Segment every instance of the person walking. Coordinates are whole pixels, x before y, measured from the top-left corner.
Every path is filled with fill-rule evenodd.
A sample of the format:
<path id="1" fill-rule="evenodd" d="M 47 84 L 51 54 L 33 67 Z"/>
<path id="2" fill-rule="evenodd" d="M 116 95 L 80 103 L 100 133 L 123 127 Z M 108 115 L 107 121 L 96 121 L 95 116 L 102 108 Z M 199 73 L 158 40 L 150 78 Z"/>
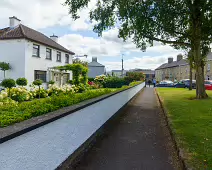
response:
<path id="1" fill-rule="evenodd" d="M 154 77 L 153 82 L 154 87 L 156 87 L 156 79 Z"/>
<path id="2" fill-rule="evenodd" d="M 151 80 L 148 80 L 148 84 L 150 88 L 151 82 Z"/>

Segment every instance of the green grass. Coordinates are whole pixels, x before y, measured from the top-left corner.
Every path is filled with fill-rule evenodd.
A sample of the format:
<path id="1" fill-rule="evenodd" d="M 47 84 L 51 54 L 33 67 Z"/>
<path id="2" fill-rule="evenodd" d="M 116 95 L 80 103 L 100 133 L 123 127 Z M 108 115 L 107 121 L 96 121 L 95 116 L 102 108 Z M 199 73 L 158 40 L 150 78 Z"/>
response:
<path id="1" fill-rule="evenodd" d="M 195 90 L 189 91 L 186 89 L 158 88 L 157 90 L 159 94 L 163 101 L 165 107 L 168 113 L 168 116 L 170 120 L 172 129 L 178 144 L 183 150 L 183 154 L 188 165 L 194 169 L 201 169 L 201 170 L 205 169 L 212 170 L 212 91 L 207 91 L 209 99 L 202 100 L 198 100 L 194 99 L 195 95 Z"/>

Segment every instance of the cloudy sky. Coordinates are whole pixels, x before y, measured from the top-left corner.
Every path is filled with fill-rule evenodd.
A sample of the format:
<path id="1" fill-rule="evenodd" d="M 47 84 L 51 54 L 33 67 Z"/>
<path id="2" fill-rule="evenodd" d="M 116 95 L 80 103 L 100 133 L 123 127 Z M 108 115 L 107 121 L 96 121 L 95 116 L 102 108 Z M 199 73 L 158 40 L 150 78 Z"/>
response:
<path id="1" fill-rule="evenodd" d="M 22 20 L 22 24 L 26 25 L 43 33 L 48 36 L 54 34 L 59 36 L 59 43 L 63 45 L 78 55 L 87 54 L 88 56 L 87 61 L 91 61 L 92 56 L 98 57 L 98 61 L 106 66 L 107 70 L 117 69 L 121 69 L 121 55 L 124 54 L 124 66 L 125 70 L 135 68 L 154 69 L 164 62 L 166 62 L 168 57 L 174 57 L 175 60 L 177 55 L 183 52 L 178 51 L 169 46 L 164 46 L 159 43 L 155 43 L 154 47 L 149 47 L 145 53 L 136 48 L 134 44 L 130 40 L 124 43 L 121 39 L 117 38 L 118 31 L 116 28 L 103 33 L 102 37 L 98 37 L 92 30 L 93 25 L 89 23 L 88 16 L 89 10 L 95 7 L 95 0 L 90 3 L 88 9 L 85 9 L 79 12 L 81 18 L 74 22 L 68 14 L 68 9 L 62 5 L 65 0 L 0 0 L 0 9 L 1 13 L 0 18 L 0 28 L 7 27 L 9 23 L 9 16 L 15 16 Z"/>

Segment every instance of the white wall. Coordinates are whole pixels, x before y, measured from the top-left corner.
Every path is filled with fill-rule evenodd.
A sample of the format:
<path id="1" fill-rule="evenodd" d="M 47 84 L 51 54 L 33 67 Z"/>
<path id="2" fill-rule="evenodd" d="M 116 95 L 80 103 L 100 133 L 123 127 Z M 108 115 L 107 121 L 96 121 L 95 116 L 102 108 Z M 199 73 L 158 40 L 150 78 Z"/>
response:
<path id="1" fill-rule="evenodd" d="M 6 78 L 11 78 L 16 79 L 21 77 L 25 77 L 25 48 L 25 40 L 23 39 L 19 39 L 17 40 L 0 40 L 0 61 L 2 62 L 6 62 L 10 64 L 12 68 L 10 71 L 6 71 Z M 4 75 L 2 71 L 0 71 L 0 81 L 4 79 Z"/>
<path id="2" fill-rule="evenodd" d="M 45 170 L 52 170 L 56 168 L 64 161 L 79 147 L 94 133 L 112 116 L 125 104 L 136 94 L 144 87 L 144 83 L 142 84 L 117 94 L 99 102 L 82 109 L 60 119 L 41 127 L 10 140 L 4 143 L 0 144 L 0 170 L 20 170 L 24 169 L 31 170 L 36 170 L 40 169 Z"/>
<path id="3" fill-rule="evenodd" d="M 32 83 L 34 80 L 34 70 L 38 70 L 45 71 L 50 67 L 66 65 L 65 60 L 65 53 L 61 51 L 61 62 L 57 62 L 56 60 L 57 52 L 58 50 L 53 49 L 49 47 L 48 48 L 52 49 L 52 60 L 50 60 L 46 59 L 46 48 L 47 46 L 42 45 L 38 43 L 34 43 L 35 44 L 40 45 L 40 58 L 34 57 L 32 55 L 33 51 L 33 42 L 28 40 L 25 41 L 26 55 L 26 59 L 25 72 L 26 78 L 27 78 L 29 83 Z M 73 56 L 69 55 L 69 64 L 72 64 L 72 57 Z M 72 79 L 72 74 L 70 74 L 70 79 Z M 47 81 L 49 81 L 48 77 L 47 75 Z M 48 75 L 48 73 L 46 74 Z"/>

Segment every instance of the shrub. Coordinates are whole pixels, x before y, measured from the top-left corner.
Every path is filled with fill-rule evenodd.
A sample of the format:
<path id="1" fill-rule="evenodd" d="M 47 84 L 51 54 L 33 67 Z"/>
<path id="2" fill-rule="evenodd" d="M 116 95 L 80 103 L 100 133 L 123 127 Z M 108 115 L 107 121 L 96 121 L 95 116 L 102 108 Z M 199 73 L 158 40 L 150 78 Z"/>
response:
<path id="1" fill-rule="evenodd" d="M 19 102 L 28 101 L 32 99 L 33 99 L 33 94 L 26 89 L 27 88 L 21 87 L 13 87 L 10 92 L 11 94 L 11 99 L 12 99 Z"/>
<path id="2" fill-rule="evenodd" d="M 26 78 L 19 78 L 16 80 L 16 84 L 20 86 L 27 86 L 28 82 Z"/>
<path id="3" fill-rule="evenodd" d="M 13 86 L 14 88 L 16 84 L 15 81 L 16 80 L 10 79 L 4 79 L 1 83 L 2 86 L 9 89 L 8 92 L 9 96 L 11 96 L 10 91 L 10 90 Z"/>
<path id="4" fill-rule="evenodd" d="M 17 103 L 12 105 L 0 105 L 0 109 L 2 114 L 0 114 L 0 127 L 4 127 L 9 125 L 23 121 L 32 117 L 39 116 L 58 109 L 64 107 L 79 103 L 80 102 L 106 94 L 110 93 L 114 91 L 113 89 L 100 89 L 96 90 L 92 90 L 84 92 L 85 93 L 72 94 L 64 95 L 66 94 L 61 94 L 58 96 L 53 96 L 51 97 L 38 100 L 34 100 L 27 102 L 19 103 L 17 106 Z"/>
<path id="5" fill-rule="evenodd" d="M 56 83 L 52 80 L 47 83 L 50 85 L 52 85 Z"/>
<path id="6" fill-rule="evenodd" d="M 48 93 L 47 90 L 46 90 L 43 88 L 37 88 L 33 85 L 32 84 L 30 91 L 34 98 L 40 98 L 38 99 L 43 98 L 44 98 L 48 97 Z"/>
<path id="7" fill-rule="evenodd" d="M 73 80 L 68 80 L 68 84 L 72 84 L 71 85 L 73 84 Z"/>
<path id="8" fill-rule="evenodd" d="M 137 81 L 141 81 L 144 80 L 145 76 L 142 72 L 127 72 L 126 75 L 125 80 L 129 82 Z"/>
<path id="9" fill-rule="evenodd" d="M 94 78 L 88 78 L 89 83 L 90 82 L 93 82 L 94 80 Z"/>
<path id="10" fill-rule="evenodd" d="M 40 86 L 42 85 L 43 81 L 39 79 L 38 79 L 34 81 L 33 84 L 34 85 L 38 86 L 39 88 L 38 93 L 39 91 L 39 99 L 41 96 L 41 91 Z"/>
<path id="11" fill-rule="evenodd" d="M 112 77 L 105 79 L 103 83 L 103 87 L 106 88 L 120 88 L 125 85 L 129 85 L 129 81 L 128 83 L 124 78 L 113 77 Z"/>

